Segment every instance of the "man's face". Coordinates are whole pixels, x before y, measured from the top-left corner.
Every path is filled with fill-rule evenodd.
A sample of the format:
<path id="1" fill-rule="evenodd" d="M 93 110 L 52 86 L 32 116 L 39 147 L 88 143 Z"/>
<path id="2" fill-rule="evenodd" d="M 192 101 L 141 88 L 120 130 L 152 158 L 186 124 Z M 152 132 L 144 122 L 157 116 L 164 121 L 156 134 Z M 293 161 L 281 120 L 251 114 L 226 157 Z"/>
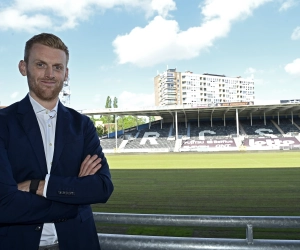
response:
<path id="1" fill-rule="evenodd" d="M 40 44 L 34 44 L 31 49 L 29 55 L 28 62 L 21 61 L 19 65 L 19 69 L 22 75 L 27 77 L 28 84 L 30 93 L 33 98 L 37 101 L 42 103 L 57 100 L 59 93 L 62 89 L 63 85 L 63 82 L 67 80 L 68 76 L 67 60 L 65 52 L 62 50 L 56 49 Z"/>

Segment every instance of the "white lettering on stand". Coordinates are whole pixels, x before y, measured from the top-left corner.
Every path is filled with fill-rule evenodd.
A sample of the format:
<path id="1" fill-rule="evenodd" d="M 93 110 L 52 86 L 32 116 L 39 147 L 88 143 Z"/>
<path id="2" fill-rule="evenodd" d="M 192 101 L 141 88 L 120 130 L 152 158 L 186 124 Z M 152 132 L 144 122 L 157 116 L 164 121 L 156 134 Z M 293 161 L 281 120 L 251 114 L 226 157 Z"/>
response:
<path id="1" fill-rule="evenodd" d="M 209 130 L 205 130 L 200 132 L 199 133 L 199 140 L 205 140 L 205 135 L 203 134 L 207 133 L 212 135 L 216 134 L 216 132 Z"/>
<path id="2" fill-rule="evenodd" d="M 156 145 L 159 143 L 156 141 L 156 137 L 157 138 L 161 135 L 157 132 L 145 132 L 143 138 L 141 140 L 140 145 L 144 145 L 148 139 L 151 145 Z"/>

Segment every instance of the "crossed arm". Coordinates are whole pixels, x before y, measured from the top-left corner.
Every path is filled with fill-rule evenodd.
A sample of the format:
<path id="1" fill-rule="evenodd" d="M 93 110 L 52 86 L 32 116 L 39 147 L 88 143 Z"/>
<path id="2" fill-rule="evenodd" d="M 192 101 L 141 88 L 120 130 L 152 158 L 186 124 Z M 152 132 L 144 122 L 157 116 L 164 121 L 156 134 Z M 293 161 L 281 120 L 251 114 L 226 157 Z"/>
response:
<path id="1" fill-rule="evenodd" d="M 94 175 L 101 167 L 101 158 L 98 157 L 98 155 L 92 155 L 94 156 L 88 155 L 84 160 L 81 165 L 79 175 L 78 173 L 78 177 L 82 177 L 90 175 Z M 30 192 L 29 191 L 31 180 L 26 180 L 26 181 L 19 183 L 18 184 L 18 190 L 26 192 Z M 39 185 L 36 194 L 40 196 L 43 196 L 43 192 L 45 184 L 45 180 L 41 180 L 39 183 Z"/>
<path id="2" fill-rule="evenodd" d="M 110 196 L 113 190 L 113 185 L 110 178 L 109 166 L 103 153 L 94 126 L 89 118 L 79 117 L 75 119 L 78 125 L 76 131 L 70 130 L 74 133 L 64 142 L 72 145 L 67 145 L 63 148 L 62 155 L 56 163 L 55 167 L 50 176 L 47 186 L 47 199 L 43 195 L 45 180 L 41 180 L 36 195 L 30 193 L 29 191 L 31 180 L 35 178 L 44 179 L 44 177 L 39 170 L 39 164 L 32 149 L 27 146 L 32 143 L 26 139 L 28 135 L 20 128 L 19 120 L 13 117 L 8 110 L 6 113 L 0 112 L 0 226 L 7 224 L 28 224 L 54 222 L 63 218 L 73 218 L 78 215 L 79 209 L 86 205 L 97 203 L 105 203 Z M 21 151 L 20 156 L 16 157 L 17 151 Z M 27 176 L 27 181 L 23 181 L 25 176 Z M 31 134 L 27 131 L 32 137 L 36 134 Z M 81 158 L 83 161 L 79 166 Z"/>

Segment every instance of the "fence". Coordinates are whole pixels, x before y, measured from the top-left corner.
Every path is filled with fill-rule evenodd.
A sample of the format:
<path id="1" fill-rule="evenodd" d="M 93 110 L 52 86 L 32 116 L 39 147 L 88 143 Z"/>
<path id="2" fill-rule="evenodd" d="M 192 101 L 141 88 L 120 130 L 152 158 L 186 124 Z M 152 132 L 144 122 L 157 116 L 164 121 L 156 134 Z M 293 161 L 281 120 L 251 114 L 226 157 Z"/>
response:
<path id="1" fill-rule="evenodd" d="M 109 213 L 94 213 L 94 218 L 96 222 L 115 224 L 133 224 L 140 225 L 173 226 L 218 227 L 240 227 L 246 229 L 246 239 L 203 238 L 172 237 L 152 236 L 144 236 L 112 234 L 98 234 L 102 250 L 183 250 L 213 249 L 220 250 L 242 250 L 247 249 L 256 250 L 287 249 L 285 250 L 296 249 L 300 249 L 300 240 L 275 240 L 267 239 L 261 240 L 253 238 L 253 228 L 300 228 L 300 216 L 210 216 L 182 215 L 139 214 Z"/>

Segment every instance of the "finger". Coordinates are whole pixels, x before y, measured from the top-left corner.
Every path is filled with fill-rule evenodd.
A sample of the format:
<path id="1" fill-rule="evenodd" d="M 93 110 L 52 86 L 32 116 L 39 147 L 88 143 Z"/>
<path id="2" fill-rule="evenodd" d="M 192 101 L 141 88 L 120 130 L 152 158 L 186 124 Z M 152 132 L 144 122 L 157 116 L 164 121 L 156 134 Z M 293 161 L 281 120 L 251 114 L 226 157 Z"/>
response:
<path id="1" fill-rule="evenodd" d="M 80 172 L 79 174 L 80 176 L 83 170 L 85 165 L 91 157 L 90 155 L 87 155 L 83 162 L 82 163 L 80 168 Z"/>
<path id="2" fill-rule="evenodd" d="M 93 162 L 94 164 L 96 160 L 97 162 L 98 156 L 99 155 L 92 155 L 94 156 L 90 157 L 83 167 L 83 173 L 84 173 L 88 170 L 89 166 L 93 164 Z"/>
<path id="3" fill-rule="evenodd" d="M 97 156 L 99 155 L 94 155 L 92 156 L 88 155 L 82 163 L 81 165 L 80 172 L 81 175 L 84 174 L 85 170 L 86 172 L 86 169 L 89 165 L 90 164 L 99 157 Z"/>
<path id="4" fill-rule="evenodd" d="M 85 159 L 84 160 L 81 165 L 87 164 L 86 163 L 91 157 L 91 155 L 87 155 Z"/>
<path id="5" fill-rule="evenodd" d="M 93 167 L 88 168 L 88 171 L 87 171 L 85 176 L 92 175 L 96 173 L 97 173 L 97 171 L 103 166 L 101 164 L 97 164 L 97 165 L 92 168 Z"/>
<path id="6" fill-rule="evenodd" d="M 89 174 L 91 170 L 92 169 L 98 164 L 101 162 L 101 158 L 97 158 L 99 157 L 96 155 L 93 156 L 82 166 L 79 176 L 84 176 L 89 175 Z"/>
<path id="7" fill-rule="evenodd" d="M 80 177 L 90 175 L 93 170 L 96 166 L 100 164 L 101 160 L 101 158 L 98 159 L 87 166 L 82 172 L 80 176 Z"/>
<path id="8" fill-rule="evenodd" d="M 85 175 L 90 175 L 92 170 L 99 164 L 100 164 L 101 160 L 101 158 L 96 159 L 94 162 L 93 162 L 89 164 L 85 170 L 84 175 L 87 176 Z"/>
<path id="9" fill-rule="evenodd" d="M 89 175 L 94 175 L 102 166 L 103 165 L 99 164 L 97 165 L 90 171 Z"/>
<path id="10" fill-rule="evenodd" d="M 29 192 L 30 181 L 23 181 L 25 182 L 18 183 L 18 184 L 17 187 L 18 185 L 18 190 L 21 191 Z"/>

